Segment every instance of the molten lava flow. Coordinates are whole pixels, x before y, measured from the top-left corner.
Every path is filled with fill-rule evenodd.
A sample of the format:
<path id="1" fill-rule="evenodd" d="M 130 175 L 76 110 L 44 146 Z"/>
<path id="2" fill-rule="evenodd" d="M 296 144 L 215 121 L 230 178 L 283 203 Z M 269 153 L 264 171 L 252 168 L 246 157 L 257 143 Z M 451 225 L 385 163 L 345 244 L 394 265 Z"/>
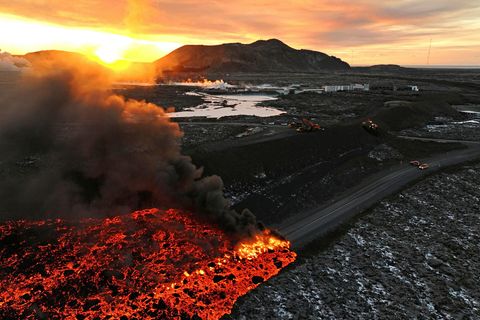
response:
<path id="1" fill-rule="evenodd" d="M 155 208 L 102 220 L 89 219 L 78 224 L 70 224 L 59 219 L 35 222 L 23 221 L 9 222 L 0 226 L 0 319 L 118 319 L 123 316 L 129 319 L 157 319 L 172 318 L 217 319 L 229 313 L 237 298 L 276 274 L 283 268 L 295 260 L 296 254 L 290 250 L 288 242 L 278 238 L 266 231 L 243 243 L 236 244 L 223 232 L 196 220 L 190 214 L 174 210 L 160 211 Z"/>
<path id="2" fill-rule="evenodd" d="M 262 234 L 254 236 L 256 237 L 251 241 L 246 241 L 239 244 L 235 252 L 239 258 L 244 259 L 252 260 L 256 259 L 260 255 L 264 254 L 270 251 L 275 251 L 281 248 L 289 249 L 290 243 L 287 241 L 274 237 L 267 233 Z"/>

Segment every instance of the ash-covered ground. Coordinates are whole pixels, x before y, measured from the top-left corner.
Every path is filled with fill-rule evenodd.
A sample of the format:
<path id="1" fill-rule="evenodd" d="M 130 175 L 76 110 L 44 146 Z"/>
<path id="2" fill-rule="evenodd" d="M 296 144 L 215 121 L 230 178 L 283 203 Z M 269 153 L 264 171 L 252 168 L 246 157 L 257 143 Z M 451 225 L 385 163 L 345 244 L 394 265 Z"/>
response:
<path id="1" fill-rule="evenodd" d="M 344 227 L 346 231 L 323 250 L 314 247 L 324 246 L 326 239 L 319 241 L 306 250 L 304 258 L 291 268 L 249 294 L 237 303 L 231 319 L 387 319 L 480 319 L 480 214 L 480 163 L 432 176 L 395 196 L 382 202 L 372 210 L 366 213 L 350 226 Z"/>

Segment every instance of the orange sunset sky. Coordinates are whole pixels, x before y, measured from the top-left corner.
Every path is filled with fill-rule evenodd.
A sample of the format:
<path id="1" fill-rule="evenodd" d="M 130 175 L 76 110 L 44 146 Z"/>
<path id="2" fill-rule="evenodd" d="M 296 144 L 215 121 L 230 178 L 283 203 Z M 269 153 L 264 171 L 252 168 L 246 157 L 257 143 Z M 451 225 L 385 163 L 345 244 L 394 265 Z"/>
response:
<path id="1" fill-rule="evenodd" d="M 107 60 L 125 59 L 139 61 L 152 61 L 184 44 L 218 44 L 226 42 L 252 42 L 258 39 L 278 38 L 293 47 L 313 49 L 337 56 L 354 65 L 393 63 L 405 65 L 427 65 L 429 48 L 431 43 L 430 65 L 480 65 L 480 0 L 437 0 L 433 1 L 391 0 L 387 1 L 369 0 L 333 1 L 317 0 L 284 1 L 240 0 L 236 1 L 214 0 L 178 0 L 174 1 L 154 0 L 106 0 L 102 1 L 84 0 L 0 0 L 0 49 L 16 54 L 46 49 L 58 49 L 98 55 Z"/>

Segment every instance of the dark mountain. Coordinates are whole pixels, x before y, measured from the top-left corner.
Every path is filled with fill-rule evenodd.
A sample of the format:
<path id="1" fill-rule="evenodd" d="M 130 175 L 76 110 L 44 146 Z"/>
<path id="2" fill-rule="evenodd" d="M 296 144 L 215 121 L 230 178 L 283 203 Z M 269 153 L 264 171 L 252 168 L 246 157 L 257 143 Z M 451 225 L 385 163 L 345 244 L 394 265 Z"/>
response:
<path id="1" fill-rule="evenodd" d="M 315 72 L 329 70 L 343 70 L 351 68 L 348 64 L 340 59 L 320 52 L 309 50 L 298 50 L 294 49 L 277 39 L 261 40 L 249 44 L 232 43 L 212 46 L 198 45 L 189 45 L 183 46 L 175 50 L 166 56 L 156 61 L 156 67 L 159 72 Z"/>

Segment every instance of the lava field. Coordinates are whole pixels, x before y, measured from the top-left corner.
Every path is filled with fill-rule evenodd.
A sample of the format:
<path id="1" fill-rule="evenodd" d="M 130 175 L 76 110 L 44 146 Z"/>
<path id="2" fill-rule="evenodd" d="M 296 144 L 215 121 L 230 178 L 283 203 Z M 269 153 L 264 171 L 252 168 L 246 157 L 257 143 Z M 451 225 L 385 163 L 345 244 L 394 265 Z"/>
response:
<path id="1" fill-rule="evenodd" d="M 246 295 L 235 306 L 231 315 L 225 319 L 247 320 L 258 319 L 463 319 L 480 319 L 480 207 L 480 164 L 475 163 L 434 175 L 403 191 L 398 195 L 384 200 L 373 209 L 360 216 L 342 231 L 326 246 L 327 238 L 321 240 L 325 246 L 321 251 L 311 246 L 309 258 L 303 251 L 304 259 L 267 283 Z"/>
<path id="2" fill-rule="evenodd" d="M 245 294 L 295 260 L 296 254 L 289 249 L 289 242 L 279 238 L 268 231 L 264 231 L 251 239 L 236 241 L 222 231 L 195 219 L 191 214 L 173 209 L 168 210 L 148 209 L 106 219 L 87 219 L 75 224 L 63 220 L 29 221 L 9 221 L 0 226 L 0 319 L 217 319 L 230 312 L 237 298 Z"/>

